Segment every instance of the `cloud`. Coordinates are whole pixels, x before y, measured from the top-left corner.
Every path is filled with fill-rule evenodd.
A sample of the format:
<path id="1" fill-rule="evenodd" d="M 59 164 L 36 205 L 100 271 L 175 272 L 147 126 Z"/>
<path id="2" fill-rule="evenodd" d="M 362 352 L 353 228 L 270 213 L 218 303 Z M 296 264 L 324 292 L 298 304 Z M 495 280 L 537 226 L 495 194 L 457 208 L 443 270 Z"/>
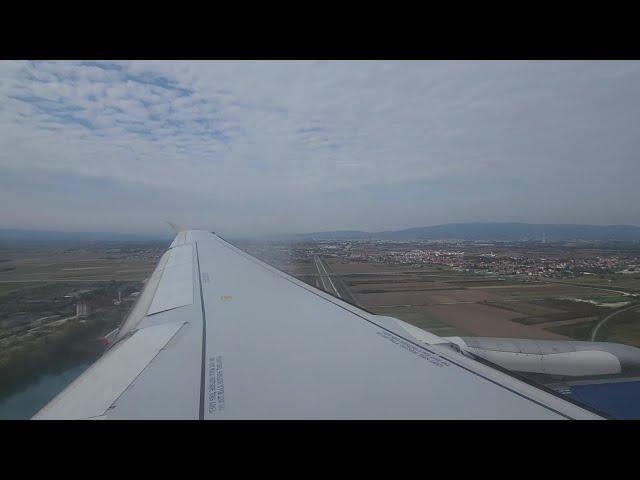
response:
<path id="1" fill-rule="evenodd" d="M 640 63 L 632 62 L 55 62 L 0 62 L 0 220 L 4 226 L 88 228 L 101 221 L 115 230 L 148 231 L 164 228 L 157 223 L 171 216 L 177 223 L 240 234 L 343 228 L 381 229 L 474 219 L 608 223 L 640 223 L 635 184 L 639 172 L 637 126 L 640 122 Z M 41 182 L 37 188 L 29 179 L 37 175 Z M 95 185 L 112 186 L 96 192 Z M 74 210 L 73 220 L 64 212 Z"/>

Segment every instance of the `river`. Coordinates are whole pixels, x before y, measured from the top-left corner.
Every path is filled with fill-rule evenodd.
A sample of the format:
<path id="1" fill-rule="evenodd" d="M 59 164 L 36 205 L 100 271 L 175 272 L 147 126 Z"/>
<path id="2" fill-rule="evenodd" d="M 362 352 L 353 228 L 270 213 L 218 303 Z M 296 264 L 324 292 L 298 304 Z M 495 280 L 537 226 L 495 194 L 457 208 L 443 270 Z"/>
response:
<path id="1" fill-rule="evenodd" d="M 5 420 L 11 420 L 29 419 L 36 413 L 54 397 L 83 372 L 87 369 L 90 364 L 82 364 L 69 369 L 58 374 L 51 374 L 45 375 L 30 385 L 23 391 L 0 400 L 0 419 Z"/>

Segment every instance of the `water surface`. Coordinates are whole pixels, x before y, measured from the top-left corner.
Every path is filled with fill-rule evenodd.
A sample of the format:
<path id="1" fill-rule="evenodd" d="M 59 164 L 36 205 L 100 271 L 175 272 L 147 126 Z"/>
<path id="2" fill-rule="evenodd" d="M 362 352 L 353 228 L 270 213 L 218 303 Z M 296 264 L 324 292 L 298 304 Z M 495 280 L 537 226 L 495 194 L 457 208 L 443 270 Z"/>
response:
<path id="1" fill-rule="evenodd" d="M 28 386 L 25 390 L 2 399 L 0 399 L 0 419 L 29 419 L 35 414 L 69 384 L 83 372 L 87 369 L 90 364 L 83 364 L 69 369 L 57 374 L 48 374 L 41 377 L 35 382 Z"/>

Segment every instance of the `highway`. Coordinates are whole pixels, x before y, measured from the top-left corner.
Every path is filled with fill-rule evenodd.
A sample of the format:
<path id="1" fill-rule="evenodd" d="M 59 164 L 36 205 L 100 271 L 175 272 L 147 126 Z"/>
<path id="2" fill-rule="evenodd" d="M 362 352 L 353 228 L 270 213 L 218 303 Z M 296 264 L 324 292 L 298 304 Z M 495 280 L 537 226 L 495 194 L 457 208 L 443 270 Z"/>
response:
<path id="1" fill-rule="evenodd" d="M 314 255 L 314 262 L 319 274 L 320 279 L 324 290 L 333 295 L 337 296 L 338 298 L 342 298 L 324 264 L 318 255 Z"/>
<path id="2" fill-rule="evenodd" d="M 544 283 L 551 283 L 586 288 L 603 291 L 611 292 L 619 294 L 625 296 L 634 296 L 636 295 L 626 291 L 618 290 L 608 287 L 597 285 L 588 285 L 584 284 L 553 280 L 549 279 L 546 279 L 541 282 Z"/>
<path id="3" fill-rule="evenodd" d="M 595 327 L 592 332 L 591 337 L 591 341 L 595 341 L 598 332 L 602 325 L 603 325 L 615 316 L 619 314 L 633 309 L 639 306 L 637 303 L 632 304 L 632 305 L 612 313 L 603 318 Z"/>

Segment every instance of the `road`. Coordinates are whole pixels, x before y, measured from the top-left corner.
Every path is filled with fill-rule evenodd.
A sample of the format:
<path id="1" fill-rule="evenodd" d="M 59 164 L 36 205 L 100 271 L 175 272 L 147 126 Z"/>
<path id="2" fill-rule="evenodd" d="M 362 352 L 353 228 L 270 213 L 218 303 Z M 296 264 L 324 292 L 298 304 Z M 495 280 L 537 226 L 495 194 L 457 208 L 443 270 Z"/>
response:
<path id="1" fill-rule="evenodd" d="M 337 296 L 338 298 L 342 298 L 324 264 L 318 255 L 314 255 L 314 263 L 318 271 L 321 282 L 324 290 L 333 295 Z"/>
<path id="2" fill-rule="evenodd" d="M 602 319 L 594 328 L 591 335 L 591 341 L 595 341 L 598 332 L 602 325 L 603 325 L 615 316 L 619 314 L 633 309 L 639 306 L 637 303 L 617 311 L 611 313 Z"/>
<path id="3" fill-rule="evenodd" d="M 548 280 L 548 279 L 541 282 L 558 284 L 567 285 L 604 291 L 616 293 L 625 296 L 634 296 L 637 295 L 626 291 L 618 290 L 612 288 L 596 285 L 592 286 L 590 285 L 560 281 Z"/>

